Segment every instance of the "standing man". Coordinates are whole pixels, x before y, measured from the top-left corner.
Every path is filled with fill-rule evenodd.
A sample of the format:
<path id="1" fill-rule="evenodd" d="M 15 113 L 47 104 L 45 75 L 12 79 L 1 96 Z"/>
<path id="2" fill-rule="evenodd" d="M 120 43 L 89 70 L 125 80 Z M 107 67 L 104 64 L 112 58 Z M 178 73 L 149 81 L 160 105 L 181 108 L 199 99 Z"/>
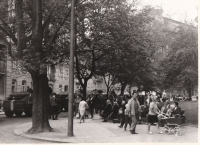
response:
<path id="1" fill-rule="evenodd" d="M 52 119 L 55 120 L 59 120 L 57 119 L 58 117 L 58 110 L 57 105 L 58 99 L 57 101 L 56 95 L 54 92 L 50 98 L 51 111 Z"/>
<path id="2" fill-rule="evenodd" d="M 138 119 L 139 121 L 140 111 L 140 105 L 138 99 L 137 101 L 137 96 L 138 94 L 136 90 L 133 90 L 132 98 L 128 101 L 128 104 L 127 109 L 130 117 L 132 121 L 130 131 L 132 134 L 137 134 L 135 131 L 137 123 Z"/>
<path id="3" fill-rule="evenodd" d="M 92 92 L 91 97 L 89 101 L 89 110 L 90 108 L 91 119 L 93 119 L 94 109 L 96 105 L 96 102 L 93 90 Z"/>

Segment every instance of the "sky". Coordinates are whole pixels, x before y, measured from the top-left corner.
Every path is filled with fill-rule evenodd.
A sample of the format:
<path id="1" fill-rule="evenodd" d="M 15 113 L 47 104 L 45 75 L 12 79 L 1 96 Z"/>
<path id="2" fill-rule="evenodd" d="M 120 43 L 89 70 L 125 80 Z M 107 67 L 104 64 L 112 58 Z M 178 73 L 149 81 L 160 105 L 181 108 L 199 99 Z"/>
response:
<path id="1" fill-rule="evenodd" d="M 163 14 L 163 16 L 169 17 L 177 20 L 184 21 L 184 19 L 190 20 L 194 20 L 198 15 L 198 8 L 199 0 L 139 0 L 142 5 L 149 5 L 157 7 L 162 7 L 164 11 Z M 133 0 L 129 0 L 130 2 Z"/>

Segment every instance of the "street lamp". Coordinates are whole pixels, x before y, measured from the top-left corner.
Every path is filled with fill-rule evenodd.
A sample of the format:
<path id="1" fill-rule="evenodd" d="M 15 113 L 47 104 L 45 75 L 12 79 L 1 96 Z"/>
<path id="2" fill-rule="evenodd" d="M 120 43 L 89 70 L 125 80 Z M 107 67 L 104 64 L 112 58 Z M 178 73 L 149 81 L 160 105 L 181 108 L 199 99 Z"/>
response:
<path id="1" fill-rule="evenodd" d="M 69 93 L 68 110 L 68 136 L 72 136 L 74 135 L 73 132 L 73 105 L 74 89 L 74 14 L 75 0 L 72 0 L 71 11 L 71 22 L 70 43 L 70 61 L 69 65 L 70 63 L 69 74 Z"/>

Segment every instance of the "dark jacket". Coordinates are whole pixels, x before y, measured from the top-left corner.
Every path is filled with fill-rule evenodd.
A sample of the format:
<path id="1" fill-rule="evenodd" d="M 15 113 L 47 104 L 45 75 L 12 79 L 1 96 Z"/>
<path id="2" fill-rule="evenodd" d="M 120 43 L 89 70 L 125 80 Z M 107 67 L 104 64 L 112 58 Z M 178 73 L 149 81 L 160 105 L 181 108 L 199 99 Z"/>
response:
<path id="1" fill-rule="evenodd" d="M 91 108 L 95 108 L 97 101 L 97 100 L 96 96 L 94 96 L 90 98 L 89 103 L 89 107 Z"/>
<path id="2" fill-rule="evenodd" d="M 181 112 L 181 107 L 177 106 L 176 110 L 175 108 L 174 110 L 173 108 L 172 115 L 180 114 Z"/>
<path id="3" fill-rule="evenodd" d="M 111 117 L 112 119 L 116 118 L 118 114 L 119 106 L 118 105 L 114 105 L 112 112 L 112 116 Z"/>
<path id="4" fill-rule="evenodd" d="M 112 111 L 112 107 L 111 104 L 107 104 L 105 109 L 104 112 L 105 113 L 108 115 L 110 115 Z"/>

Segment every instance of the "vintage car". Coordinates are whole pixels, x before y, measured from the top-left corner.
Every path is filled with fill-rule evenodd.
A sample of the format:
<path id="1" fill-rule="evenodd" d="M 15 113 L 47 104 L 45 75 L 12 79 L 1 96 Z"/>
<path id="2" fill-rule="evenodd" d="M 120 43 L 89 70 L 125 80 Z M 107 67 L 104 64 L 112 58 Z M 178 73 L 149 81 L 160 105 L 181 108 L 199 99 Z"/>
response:
<path id="1" fill-rule="evenodd" d="M 32 116 L 32 97 L 30 93 L 28 92 L 15 92 L 17 93 L 13 93 L 8 96 L 10 97 L 6 97 L 6 99 L 2 101 L 2 108 L 5 113 L 5 114 L 7 117 L 11 117 L 15 114 L 17 116 L 21 116 L 23 112 L 28 116 Z"/>

